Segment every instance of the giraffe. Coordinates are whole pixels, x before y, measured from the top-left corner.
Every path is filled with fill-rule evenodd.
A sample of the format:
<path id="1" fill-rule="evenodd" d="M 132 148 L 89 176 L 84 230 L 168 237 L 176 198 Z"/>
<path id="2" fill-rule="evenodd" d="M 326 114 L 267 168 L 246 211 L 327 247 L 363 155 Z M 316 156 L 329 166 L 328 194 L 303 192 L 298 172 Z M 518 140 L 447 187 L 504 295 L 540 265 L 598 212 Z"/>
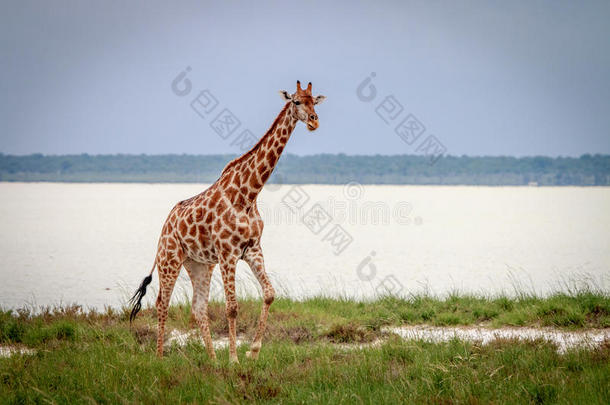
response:
<path id="1" fill-rule="evenodd" d="M 290 94 L 286 91 L 279 91 L 286 104 L 264 136 L 246 153 L 230 162 L 223 170 L 218 180 L 203 192 L 189 199 L 177 203 L 170 212 L 163 226 L 153 267 L 130 301 L 133 306 L 130 316 L 130 322 L 134 320 L 141 307 L 141 301 L 152 278 L 153 272 L 157 267 L 160 285 L 156 304 L 158 321 L 157 342 L 157 355 L 162 358 L 165 327 L 171 295 L 182 266 L 186 269 L 193 287 L 192 312 L 200 330 L 209 358 L 216 360 L 216 355 L 212 343 L 208 317 L 208 301 L 211 276 L 218 263 L 224 287 L 229 334 L 229 358 L 232 363 L 239 363 L 236 348 L 236 321 L 238 310 L 235 288 L 235 273 L 237 261 L 241 259 L 248 264 L 261 286 L 263 294 L 262 310 L 250 349 L 245 356 L 256 360 L 260 351 L 270 306 L 274 300 L 275 292 L 266 274 L 263 254 L 260 243 L 264 225 L 256 204 L 257 197 L 271 174 L 298 121 L 304 122 L 309 131 L 315 131 L 319 125 L 314 106 L 321 103 L 326 97 L 321 95 L 313 97 L 311 81 L 304 91 L 297 80 L 296 93 Z"/>

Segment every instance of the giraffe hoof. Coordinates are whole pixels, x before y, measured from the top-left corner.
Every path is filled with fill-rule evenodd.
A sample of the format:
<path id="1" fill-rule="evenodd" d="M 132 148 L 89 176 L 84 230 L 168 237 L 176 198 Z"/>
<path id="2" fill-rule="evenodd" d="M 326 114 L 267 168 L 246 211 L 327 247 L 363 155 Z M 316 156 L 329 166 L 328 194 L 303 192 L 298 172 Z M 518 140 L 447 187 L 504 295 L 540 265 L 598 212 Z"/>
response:
<path id="1" fill-rule="evenodd" d="M 253 360 L 256 360 L 258 357 L 259 352 L 255 351 L 247 351 L 246 353 L 246 357 Z"/>
<path id="2" fill-rule="evenodd" d="M 235 365 L 239 364 L 239 361 L 237 357 L 230 357 L 229 363 L 230 362 L 232 364 L 237 364 Z"/>

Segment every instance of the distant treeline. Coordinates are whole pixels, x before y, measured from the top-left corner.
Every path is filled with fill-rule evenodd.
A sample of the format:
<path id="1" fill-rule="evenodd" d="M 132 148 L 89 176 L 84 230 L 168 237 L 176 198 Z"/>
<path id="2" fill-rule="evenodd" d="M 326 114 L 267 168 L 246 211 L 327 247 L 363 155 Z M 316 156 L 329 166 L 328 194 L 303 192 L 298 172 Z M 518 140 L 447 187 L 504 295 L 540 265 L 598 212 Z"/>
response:
<path id="1" fill-rule="evenodd" d="M 490 157 L 446 156 L 431 164 L 429 159 L 423 156 L 403 155 L 384 156 L 380 155 L 355 156 L 326 154 L 301 156 L 287 154 L 282 156 L 270 181 L 275 183 L 300 184 L 314 183 L 323 184 L 341 184 L 353 181 L 365 184 L 508 185 L 559 185 L 604 186 L 610 185 L 610 155 L 584 155 L 578 158 L 523 157 Z M 20 156 L 0 154 L 0 181 L 113 182 L 195 182 L 208 183 L 216 180 L 224 166 L 236 156 L 232 155 L 79 155 L 46 156 L 39 154 Z"/>

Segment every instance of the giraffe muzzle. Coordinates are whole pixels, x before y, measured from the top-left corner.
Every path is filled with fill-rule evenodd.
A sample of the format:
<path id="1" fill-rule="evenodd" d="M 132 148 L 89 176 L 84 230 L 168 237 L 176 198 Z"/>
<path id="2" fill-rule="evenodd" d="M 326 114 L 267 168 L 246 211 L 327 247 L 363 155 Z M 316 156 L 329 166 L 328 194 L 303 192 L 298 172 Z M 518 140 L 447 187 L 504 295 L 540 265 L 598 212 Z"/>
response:
<path id="1" fill-rule="evenodd" d="M 318 128 L 319 124 L 318 121 L 308 121 L 307 124 L 307 129 L 310 131 L 314 131 Z"/>

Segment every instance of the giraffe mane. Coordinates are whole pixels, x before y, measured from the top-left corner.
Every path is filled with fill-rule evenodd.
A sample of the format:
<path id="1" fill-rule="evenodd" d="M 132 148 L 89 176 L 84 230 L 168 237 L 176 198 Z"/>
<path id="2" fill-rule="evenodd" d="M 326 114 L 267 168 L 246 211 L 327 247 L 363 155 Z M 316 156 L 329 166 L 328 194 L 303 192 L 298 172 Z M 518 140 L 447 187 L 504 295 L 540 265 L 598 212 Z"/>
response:
<path id="1" fill-rule="evenodd" d="M 258 149 L 267 135 L 274 132 L 281 118 L 287 110 L 290 105 L 290 102 L 288 102 L 277 116 L 274 121 L 270 127 L 266 132 L 257 142 L 252 148 L 241 156 L 233 160 L 227 164 L 221 173 L 221 177 L 229 170 L 233 168 L 237 165 L 245 161 L 255 153 Z"/>

